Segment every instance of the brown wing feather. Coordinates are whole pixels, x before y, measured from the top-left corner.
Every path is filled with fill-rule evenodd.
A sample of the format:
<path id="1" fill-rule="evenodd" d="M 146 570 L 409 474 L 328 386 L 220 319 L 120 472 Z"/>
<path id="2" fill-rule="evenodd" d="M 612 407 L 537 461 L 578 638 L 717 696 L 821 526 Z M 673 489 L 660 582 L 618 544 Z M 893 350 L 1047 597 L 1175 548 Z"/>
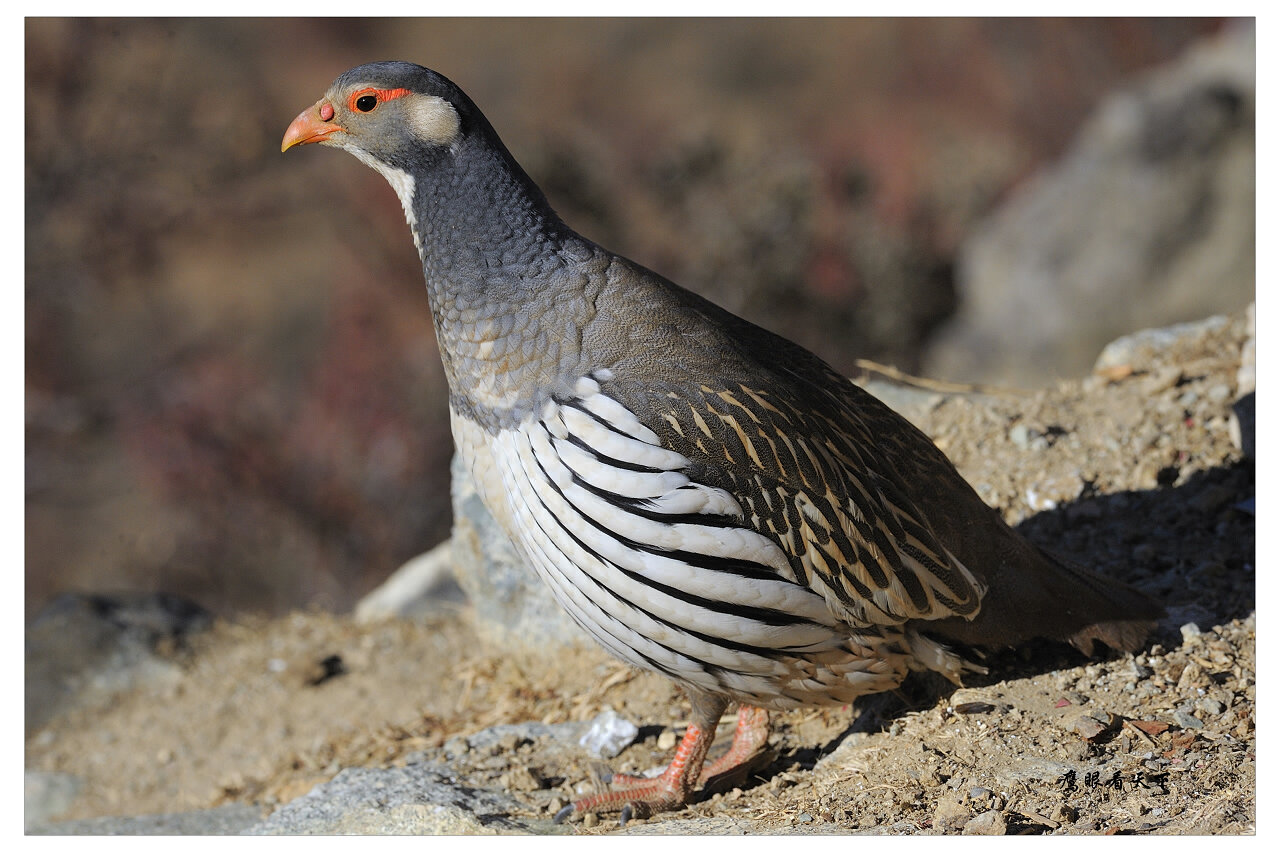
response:
<path id="1" fill-rule="evenodd" d="M 926 435 L 807 351 L 627 261 L 616 260 L 610 268 L 614 300 L 595 302 L 606 321 L 588 333 L 593 343 L 616 352 L 614 392 L 670 445 L 701 465 L 696 475 L 739 496 L 754 528 L 773 537 L 790 556 L 793 570 L 853 624 L 925 619 L 931 632 L 962 642 L 998 647 L 1037 637 L 1061 639 L 1086 647 L 1094 638 L 1124 650 L 1136 645 L 1162 611 L 1160 605 L 1122 583 L 1063 564 L 1020 537 L 979 497 Z"/>
<path id="2" fill-rule="evenodd" d="M 860 420 L 831 397 L 819 406 L 800 407 L 770 390 L 745 385 L 705 386 L 669 388 L 661 399 L 650 398 L 649 410 L 661 409 L 651 426 L 669 446 L 693 461 L 693 477 L 726 489 L 738 498 L 752 527 L 776 540 L 788 555 L 798 578 L 827 599 L 853 625 L 894 624 L 910 620 L 974 616 L 984 591 L 972 574 L 946 549 L 896 481 L 891 462 L 872 450 L 871 434 L 859 433 Z"/>

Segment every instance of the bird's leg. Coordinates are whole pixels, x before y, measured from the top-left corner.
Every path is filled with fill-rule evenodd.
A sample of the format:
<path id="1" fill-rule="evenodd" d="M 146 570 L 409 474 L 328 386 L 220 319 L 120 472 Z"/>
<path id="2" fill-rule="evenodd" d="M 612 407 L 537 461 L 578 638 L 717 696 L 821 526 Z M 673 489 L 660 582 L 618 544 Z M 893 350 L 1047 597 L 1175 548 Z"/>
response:
<path id="1" fill-rule="evenodd" d="M 729 750 L 704 768 L 700 780 L 705 787 L 713 779 L 732 773 L 752 761 L 766 746 L 770 728 L 768 713 L 765 709 L 744 704 L 739 707 L 734 737 Z"/>
<path id="2" fill-rule="evenodd" d="M 661 776 L 649 779 L 616 774 L 613 779 L 614 790 L 580 799 L 559 811 L 554 819 L 557 824 L 572 814 L 621 811 L 623 824 L 631 817 L 645 818 L 657 812 L 680 809 L 689 803 L 700 777 L 707 752 L 714 738 L 717 724 L 729 702 L 724 697 L 689 691 L 693 716 L 670 764 Z"/>
<path id="3" fill-rule="evenodd" d="M 739 707 L 733 741 L 727 752 L 703 767 L 699 782 L 704 787 L 714 780 L 725 778 L 748 764 L 765 749 L 770 729 L 768 710 L 744 704 Z M 612 777 L 611 785 L 617 790 L 655 783 L 653 779 L 619 774 Z"/>

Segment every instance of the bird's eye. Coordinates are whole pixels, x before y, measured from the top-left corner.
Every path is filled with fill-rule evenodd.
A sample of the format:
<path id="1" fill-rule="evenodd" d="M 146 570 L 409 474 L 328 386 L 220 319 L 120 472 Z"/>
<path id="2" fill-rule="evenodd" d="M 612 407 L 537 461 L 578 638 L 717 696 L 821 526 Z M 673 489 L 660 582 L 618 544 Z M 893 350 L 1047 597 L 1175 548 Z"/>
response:
<path id="1" fill-rule="evenodd" d="M 355 100 L 355 106 L 357 110 L 367 113 L 373 110 L 377 106 L 378 100 L 373 94 L 368 94 L 360 97 Z"/>

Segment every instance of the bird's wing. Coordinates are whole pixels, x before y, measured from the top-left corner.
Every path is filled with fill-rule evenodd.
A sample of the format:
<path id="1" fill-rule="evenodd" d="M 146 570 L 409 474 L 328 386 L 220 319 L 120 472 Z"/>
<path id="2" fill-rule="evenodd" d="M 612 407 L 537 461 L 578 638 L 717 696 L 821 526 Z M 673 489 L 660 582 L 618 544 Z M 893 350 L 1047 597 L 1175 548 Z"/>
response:
<path id="1" fill-rule="evenodd" d="M 510 512 L 511 534 L 572 616 L 618 656 L 709 688 L 724 687 L 723 677 L 748 678 L 731 687 L 747 694 L 768 693 L 767 682 L 786 668 L 781 659 L 797 654 L 822 652 L 838 645 L 846 631 L 821 596 L 793 578 L 788 558 L 775 541 L 744 523 L 740 504 L 723 489 L 695 481 L 688 474 L 689 460 L 666 446 L 624 406 L 601 391 L 596 379 L 583 377 L 572 391 L 547 400 L 538 414 L 516 428 L 500 431 L 488 447 Z"/>
<path id="2" fill-rule="evenodd" d="M 806 388 L 804 401 L 789 400 L 776 391 L 735 383 L 691 385 L 685 382 L 647 387 L 648 402 L 634 406 L 647 413 L 644 425 L 656 434 L 661 445 L 688 459 L 691 479 L 726 490 L 741 505 L 745 524 L 778 544 L 786 554 L 795 579 L 823 596 L 834 611 L 856 626 L 895 624 L 909 620 L 975 616 L 984 591 L 980 582 L 940 541 L 905 490 L 894 467 L 902 460 L 885 453 L 893 443 L 874 431 L 876 425 L 850 404 L 852 400 L 799 377 L 793 386 Z"/>

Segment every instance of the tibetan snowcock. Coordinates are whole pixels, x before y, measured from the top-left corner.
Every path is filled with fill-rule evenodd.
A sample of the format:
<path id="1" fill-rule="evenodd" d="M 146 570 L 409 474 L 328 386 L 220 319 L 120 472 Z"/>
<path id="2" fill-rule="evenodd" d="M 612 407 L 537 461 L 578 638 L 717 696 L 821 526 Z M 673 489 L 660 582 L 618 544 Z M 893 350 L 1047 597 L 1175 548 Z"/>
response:
<path id="1" fill-rule="evenodd" d="M 961 645 L 1006 646 L 1037 637 L 1068 641 L 1088 653 L 1096 640 L 1126 652 L 1140 647 L 1162 609 L 1131 587 L 1052 558 L 1016 534 L 982 501 L 928 437 L 805 349 L 727 312 L 661 276 L 582 237 L 560 219 L 470 98 L 441 74 L 413 64 L 383 61 L 348 70 L 288 127 L 281 149 L 312 143 L 344 149 L 385 177 L 399 197 L 422 264 L 449 389 L 452 432 L 485 506 L 574 620 L 616 657 L 675 679 L 691 700 L 692 720 L 667 771 L 652 779 L 614 774 L 611 790 L 570 803 L 556 818 L 589 812 L 621 812 L 623 819 L 684 807 L 708 779 L 738 767 L 764 747 L 770 709 L 847 704 L 860 695 L 894 689 L 911 670 L 931 669 L 954 679 L 975 666 L 956 651 Z M 718 721 L 731 702 L 739 707 L 734 742 L 724 757 L 705 759 Z"/>

